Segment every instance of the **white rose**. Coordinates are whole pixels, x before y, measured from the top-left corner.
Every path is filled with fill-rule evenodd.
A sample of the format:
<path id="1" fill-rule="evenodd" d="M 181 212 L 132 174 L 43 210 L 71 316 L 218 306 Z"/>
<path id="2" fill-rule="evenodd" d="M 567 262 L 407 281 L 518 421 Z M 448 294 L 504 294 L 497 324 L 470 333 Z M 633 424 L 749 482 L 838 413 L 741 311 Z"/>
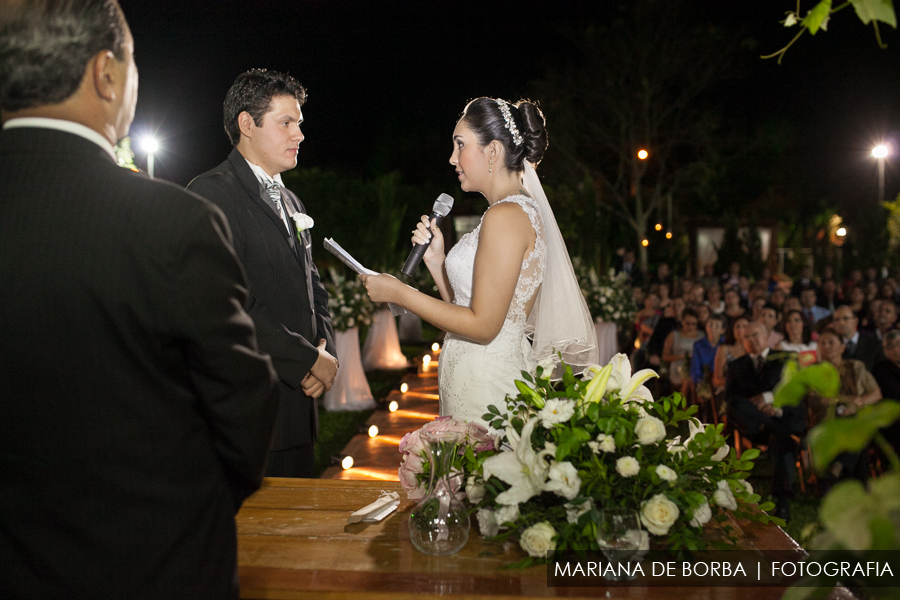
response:
<path id="1" fill-rule="evenodd" d="M 468 478 L 466 485 L 466 493 L 470 502 L 477 505 L 483 498 L 485 494 L 485 487 L 483 483 L 476 482 L 476 477 L 473 475 Z"/>
<path id="2" fill-rule="evenodd" d="M 730 447 L 725 443 L 710 459 L 717 462 L 724 460 L 728 456 L 730 451 Z"/>
<path id="3" fill-rule="evenodd" d="M 555 424 L 566 422 L 573 416 L 575 409 L 575 404 L 572 400 L 552 398 L 546 401 L 545 405 L 538 414 L 542 421 L 543 426 L 549 429 Z"/>
<path id="4" fill-rule="evenodd" d="M 555 550 L 556 544 L 552 539 L 557 533 L 549 522 L 541 522 L 530 527 L 523 532 L 520 539 L 520 545 L 530 556 L 542 558 L 546 557 L 548 553 Z"/>
<path id="5" fill-rule="evenodd" d="M 577 469 L 569 462 L 554 462 L 550 467 L 548 474 L 548 480 L 544 486 L 545 491 L 549 491 L 570 500 L 577 496 L 582 482 L 577 473 Z"/>
<path id="6" fill-rule="evenodd" d="M 649 500 L 642 503 L 641 514 L 641 521 L 650 533 L 654 535 L 665 535 L 678 518 L 680 513 L 678 507 L 663 494 L 657 494 Z"/>
<path id="7" fill-rule="evenodd" d="M 520 515 L 518 503 L 513 505 L 505 505 L 498 509 L 495 514 L 496 522 L 504 529 L 507 527 L 502 527 L 505 523 L 511 523 L 516 521 Z"/>
<path id="8" fill-rule="evenodd" d="M 626 456 L 618 459 L 616 463 L 616 471 L 623 477 L 632 477 L 638 474 L 640 470 L 640 464 L 636 459 L 630 456 Z"/>
<path id="9" fill-rule="evenodd" d="M 718 483 L 718 488 L 713 497 L 714 502 L 718 505 L 729 510 L 737 510 L 737 504 L 735 498 L 727 480 L 720 480 Z"/>
<path id="10" fill-rule="evenodd" d="M 639 419 L 635 427 L 635 432 L 641 445 L 647 445 L 654 444 L 664 439 L 666 433 L 665 426 L 661 420 L 655 417 L 648 416 Z"/>
<path id="11" fill-rule="evenodd" d="M 603 452 L 610 453 L 615 452 L 616 448 L 615 442 L 613 437 L 609 435 L 605 434 L 599 434 L 596 439 L 600 444 L 600 448 Z"/>
<path id="12" fill-rule="evenodd" d="M 754 492 L 753 488 L 751 484 L 745 480 L 739 480 L 740 482 L 744 487 L 746 489 L 747 493 L 752 495 Z"/>
<path id="13" fill-rule="evenodd" d="M 355 319 L 351 317 L 351 318 L 348 319 L 347 325 L 349 328 L 353 328 L 355 325 Z"/>
<path id="14" fill-rule="evenodd" d="M 595 441 L 589 441 L 587 444 L 588 446 L 594 454 L 599 454 L 601 450 L 601 447 L 599 443 Z"/>
<path id="15" fill-rule="evenodd" d="M 567 517 L 567 521 L 571 524 L 577 524 L 579 518 L 591 510 L 592 504 L 590 500 L 584 500 L 581 504 L 575 505 L 567 502 L 565 505 Z"/>
<path id="16" fill-rule="evenodd" d="M 477 510 L 477 518 L 479 530 L 484 537 L 491 537 L 496 536 L 499 532 L 499 526 L 496 520 L 494 511 L 486 508 Z"/>
<path id="17" fill-rule="evenodd" d="M 698 508 L 692 510 L 692 517 L 689 523 L 690 526 L 700 528 L 710 520 L 712 516 L 711 509 L 705 497 L 704 500 L 704 504 Z"/>
<path id="18" fill-rule="evenodd" d="M 656 467 L 655 473 L 664 481 L 671 482 L 677 481 L 678 477 L 676 472 L 670 468 L 664 465 L 660 465 Z"/>

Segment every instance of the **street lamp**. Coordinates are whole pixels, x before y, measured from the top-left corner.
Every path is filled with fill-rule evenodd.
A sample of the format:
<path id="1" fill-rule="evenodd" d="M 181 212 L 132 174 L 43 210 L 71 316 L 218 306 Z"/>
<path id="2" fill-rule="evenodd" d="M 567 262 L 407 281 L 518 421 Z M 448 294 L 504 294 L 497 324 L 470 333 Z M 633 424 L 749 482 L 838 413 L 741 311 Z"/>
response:
<path id="1" fill-rule="evenodd" d="M 641 160 L 645 160 L 649 157 L 648 151 L 644 149 L 640 149 L 637 154 L 638 158 Z"/>
<path id="2" fill-rule="evenodd" d="M 148 174 L 152 180 L 154 177 L 154 154 L 159 150 L 159 144 L 155 138 L 148 136 L 142 139 L 142 148 L 147 153 L 148 167 Z"/>
<path id="3" fill-rule="evenodd" d="M 890 153 L 890 147 L 884 144 L 880 144 L 874 148 L 871 153 L 873 157 L 877 159 L 878 163 L 878 194 L 879 204 L 883 204 L 884 200 L 884 177 L 885 159 Z"/>

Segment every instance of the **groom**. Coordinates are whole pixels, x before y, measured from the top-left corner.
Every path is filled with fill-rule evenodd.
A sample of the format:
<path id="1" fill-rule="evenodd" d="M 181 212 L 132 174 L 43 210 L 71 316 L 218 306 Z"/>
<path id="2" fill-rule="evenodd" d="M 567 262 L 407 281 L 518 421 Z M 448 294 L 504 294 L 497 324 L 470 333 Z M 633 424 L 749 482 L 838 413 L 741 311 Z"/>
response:
<path id="1" fill-rule="evenodd" d="M 291 75 L 255 68 L 240 75 L 229 90 L 224 103 L 224 125 L 234 149 L 222 164 L 194 179 L 186 188 L 214 202 L 226 215 L 234 237 L 234 247 L 246 271 L 250 296 L 246 309 L 255 321 L 260 348 L 271 356 L 280 384 L 282 398 L 266 473 L 270 477 L 315 477 L 313 443 L 317 436 L 318 422 L 316 399 L 333 385 L 338 366 L 327 295 L 312 260 L 310 232 L 299 228 L 311 222 L 298 198 L 283 186 L 280 173 L 296 167 L 298 148 L 304 137 L 300 129 L 305 90 Z"/>

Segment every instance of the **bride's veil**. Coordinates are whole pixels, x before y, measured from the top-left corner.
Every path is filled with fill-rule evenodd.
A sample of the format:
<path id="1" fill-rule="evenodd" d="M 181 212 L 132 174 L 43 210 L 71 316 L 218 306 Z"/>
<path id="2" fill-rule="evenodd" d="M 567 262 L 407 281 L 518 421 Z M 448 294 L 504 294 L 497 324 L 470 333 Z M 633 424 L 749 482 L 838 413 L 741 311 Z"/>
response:
<path id="1" fill-rule="evenodd" d="M 537 364 L 559 352 L 566 364 L 570 365 L 576 375 L 587 366 L 598 363 L 599 354 L 594 325 L 578 282 L 564 241 L 542 186 L 533 166 L 526 159 L 524 174 L 524 187 L 536 202 L 542 222 L 547 246 L 547 254 L 542 283 L 528 319 L 527 330 L 532 340 L 532 348 L 528 360 L 529 368 L 533 370 Z M 553 378 L 561 378 L 561 370 L 557 369 Z"/>

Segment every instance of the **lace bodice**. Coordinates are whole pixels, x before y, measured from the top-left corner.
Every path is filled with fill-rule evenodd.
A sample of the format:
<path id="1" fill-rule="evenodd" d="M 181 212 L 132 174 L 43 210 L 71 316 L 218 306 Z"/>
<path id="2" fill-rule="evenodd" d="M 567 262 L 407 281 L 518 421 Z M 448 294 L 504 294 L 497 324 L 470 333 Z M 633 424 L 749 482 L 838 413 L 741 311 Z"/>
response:
<path id="1" fill-rule="evenodd" d="M 531 346 L 526 335 L 526 307 L 542 283 L 547 254 L 546 242 L 540 217 L 532 198 L 516 195 L 500 201 L 517 203 L 528 216 L 536 234 L 534 250 L 523 260 L 514 294 L 501 330 L 489 344 L 480 344 L 448 333 L 439 360 L 439 379 L 441 414 L 467 420 L 474 420 L 487 424 L 482 418 L 490 404 L 501 407 L 507 394 L 516 395 L 515 380 L 521 377 L 522 370 L 530 370 L 526 360 Z M 454 293 L 454 304 L 471 307 L 475 257 L 478 247 L 481 224 L 475 230 L 463 236 L 448 254 L 445 263 L 447 274 Z"/>
<path id="2" fill-rule="evenodd" d="M 509 202 L 518 204 L 528 216 L 536 234 L 534 250 L 523 260 L 514 295 L 504 325 L 511 323 L 524 327 L 527 319 L 526 306 L 532 298 L 543 280 L 544 267 L 546 263 L 546 245 L 542 225 L 533 200 L 526 195 L 514 195 L 501 200 L 493 205 Z M 463 236 L 447 255 L 445 264 L 449 281 L 454 292 L 454 303 L 463 306 L 471 306 L 475 256 L 477 252 L 481 226 L 480 222 L 475 230 Z"/>

